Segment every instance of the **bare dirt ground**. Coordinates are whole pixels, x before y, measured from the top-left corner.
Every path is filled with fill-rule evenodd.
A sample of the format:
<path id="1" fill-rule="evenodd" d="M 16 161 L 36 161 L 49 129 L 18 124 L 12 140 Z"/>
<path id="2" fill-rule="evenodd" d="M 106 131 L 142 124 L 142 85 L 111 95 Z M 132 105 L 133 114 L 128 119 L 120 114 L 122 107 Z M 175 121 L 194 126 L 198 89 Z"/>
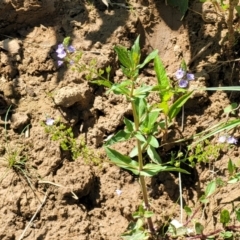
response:
<path id="1" fill-rule="evenodd" d="M 70 36 L 75 47 L 84 51 L 84 58 L 88 61 L 93 58 L 97 59 L 99 69 L 111 65 L 115 71 L 119 66 L 113 48 L 117 43 L 129 48 L 140 33 L 144 55 L 153 49 L 157 49 L 170 77 L 178 70 L 182 56 L 188 64 L 191 71 L 196 74 L 196 82 L 202 86 L 220 86 L 239 85 L 239 62 L 223 62 L 229 59 L 224 40 L 227 31 L 224 19 L 217 15 L 207 20 L 201 16 L 204 12 L 203 5 L 197 0 L 191 1 L 190 9 L 183 20 L 177 10 L 165 5 L 165 1 L 130 1 L 131 9 L 114 5 L 108 9 L 101 1 L 19 0 L 0 0 L 0 112 L 1 116 L 0 129 L 1 133 L 0 146 L 1 161 L 0 170 L 1 183 L 0 190 L 0 239 L 5 240 L 21 239 L 72 240 L 117 240 L 126 229 L 132 214 L 141 202 L 141 194 L 137 177 L 108 163 L 102 149 L 103 140 L 123 126 L 122 117 L 128 114 L 128 104 L 122 97 L 105 94 L 104 89 L 87 83 L 83 77 L 67 68 L 57 66 L 56 47 L 66 36 Z M 232 101 L 239 103 L 239 93 L 211 92 L 202 92 L 188 102 L 185 109 L 183 137 L 188 137 L 224 119 L 223 109 Z M 179 217 L 179 194 L 177 174 L 161 173 L 148 181 L 150 201 L 155 213 L 154 220 L 155 225 L 160 228 L 170 220 Z M 191 174 L 183 176 L 184 202 L 191 207 L 196 207 L 206 185 L 215 175 L 225 177 L 229 157 L 239 166 L 239 147 L 237 145 L 225 151 L 216 159 L 207 164 L 202 164 L 191 170 Z M 73 128 L 76 138 L 84 137 L 87 144 L 100 158 L 100 164 L 88 163 L 82 158 L 72 161 L 68 154 L 61 151 L 58 142 L 52 141 L 41 123 L 45 121 L 47 116 L 57 119 L 61 118 L 64 123 Z M 239 204 L 239 185 L 235 184 L 222 189 L 210 199 L 211 204 L 197 213 L 196 217 L 206 227 L 205 232 L 211 232 L 218 228 L 219 212 L 223 207 L 232 210 L 232 203 Z M 27 159 L 25 172 L 26 176 L 20 171 L 14 171 L 6 166 L 6 160 L 13 151 Z M 141 74 L 155 82 L 151 65 Z M 117 81 L 122 77 L 118 70 L 113 76 L 113 81 Z M 192 59 L 200 50 L 210 44 L 198 58 Z M 182 119 L 180 115 L 176 120 L 176 125 L 180 128 Z M 122 144 L 121 149 L 127 153 L 130 146 Z M 23 129 L 29 125 L 29 134 L 22 134 Z M 71 93 L 81 97 L 76 100 L 70 99 Z M 239 139 L 239 129 L 235 129 L 234 136 Z M 239 51 L 235 49 L 235 57 L 239 58 Z M 178 136 L 172 129 L 172 139 Z M 117 189 L 123 190 L 121 195 L 116 194 Z M 6 118 L 7 108 L 12 107 Z M 37 213 L 33 221 L 29 220 Z M 59 101 L 57 105 L 54 99 Z"/>

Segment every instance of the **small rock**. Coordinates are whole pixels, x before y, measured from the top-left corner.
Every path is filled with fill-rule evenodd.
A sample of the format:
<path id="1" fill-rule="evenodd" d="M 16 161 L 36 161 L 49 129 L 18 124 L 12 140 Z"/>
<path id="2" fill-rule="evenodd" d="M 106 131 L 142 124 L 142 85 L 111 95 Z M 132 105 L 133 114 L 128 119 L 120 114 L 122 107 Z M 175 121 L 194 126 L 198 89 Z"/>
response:
<path id="1" fill-rule="evenodd" d="M 88 87 L 85 85 L 77 85 L 73 87 L 71 87 L 67 86 L 62 88 L 55 94 L 54 99 L 55 103 L 60 106 L 65 107 L 69 107 L 76 103 L 77 102 L 84 102 L 85 100 L 85 95 L 88 90 Z"/>
<path id="2" fill-rule="evenodd" d="M 18 40 L 16 39 L 6 39 L 0 42 L 0 48 L 1 48 L 7 51 L 13 55 L 16 54 L 18 54 L 20 49 L 20 45 Z"/>
<path id="3" fill-rule="evenodd" d="M 29 118 L 25 113 L 16 113 L 12 115 L 11 120 L 11 124 L 12 128 L 16 130 L 26 126 L 28 124 L 29 124 L 30 119 Z"/>

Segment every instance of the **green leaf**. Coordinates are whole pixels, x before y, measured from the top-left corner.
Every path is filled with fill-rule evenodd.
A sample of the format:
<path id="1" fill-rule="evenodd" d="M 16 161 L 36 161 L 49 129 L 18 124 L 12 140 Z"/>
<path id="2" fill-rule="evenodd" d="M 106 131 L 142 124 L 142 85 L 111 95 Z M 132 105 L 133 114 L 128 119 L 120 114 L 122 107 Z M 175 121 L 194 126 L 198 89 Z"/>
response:
<path id="1" fill-rule="evenodd" d="M 236 103 L 231 103 L 231 104 L 224 108 L 224 113 L 227 114 L 231 113 L 231 111 L 234 115 L 235 111 L 234 111 L 238 106 L 238 104 Z"/>
<path id="2" fill-rule="evenodd" d="M 185 205 L 184 209 L 187 215 L 190 216 L 192 215 L 192 211 L 190 207 L 186 206 Z"/>
<path id="3" fill-rule="evenodd" d="M 226 232 L 222 232 L 220 235 L 220 237 L 223 237 L 224 239 L 228 239 L 232 237 L 233 235 L 234 234 L 230 231 L 224 231 Z"/>
<path id="4" fill-rule="evenodd" d="M 168 114 L 169 110 L 169 106 L 168 102 L 164 101 L 160 103 L 159 102 L 159 106 L 162 110 L 166 117 Z"/>
<path id="5" fill-rule="evenodd" d="M 228 170 L 230 175 L 233 175 L 236 169 L 236 165 L 234 164 L 233 163 L 231 159 L 229 159 L 228 164 Z"/>
<path id="6" fill-rule="evenodd" d="M 201 196 L 199 200 L 201 202 L 205 204 L 209 202 L 210 201 L 206 198 L 205 194 Z"/>
<path id="7" fill-rule="evenodd" d="M 144 211 L 144 216 L 145 218 L 149 218 L 153 216 L 155 214 L 151 211 Z"/>
<path id="8" fill-rule="evenodd" d="M 180 168 L 173 167 L 169 166 L 165 166 L 159 165 L 149 163 L 145 165 L 140 173 L 141 176 L 148 176 L 150 177 L 155 175 L 160 172 L 167 171 L 175 171 L 184 173 L 188 173 L 187 171 Z"/>
<path id="9" fill-rule="evenodd" d="M 189 92 L 185 94 L 175 101 L 171 107 L 170 107 L 169 111 L 168 116 L 170 120 L 170 122 L 175 118 L 181 109 L 181 108 L 187 101 L 191 96 L 192 92 Z"/>
<path id="10" fill-rule="evenodd" d="M 142 69 L 140 68 L 142 68 L 148 63 L 155 58 L 158 54 L 158 50 L 155 50 L 152 52 L 147 56 L 142 64 L 138 65 L 138 68 Z"/>
<path id="11" fill-rule="evenodd" d="M 136 108 L 137 116 L 138 114 L 138 116 L 140 120 L 147 111 L 147 103 L 146 99 L 142 98 L 135 98 L 133 102 Z"/>
<path id="12" fill-rule="evenodd" d="M 100 86 L 104 86 L 108 88 L 111 88 L 112 84 L 113 85 L 110 81 L 106 80 L 94 80 L 90 82 L 96 84 Z"/>
<path id="13" fill-rule="evenodd" d="M 194 228 L 195 226 L 195 230 L 196 234 L 202 234 L 204 229 L 203 225 L 200 224 L 202 223 L 196 222 Z"/>
<path id="14" fill-rule="evenodd" d="M 160 147 L 159 146 L 159 144 L 157 140 L 154 136 L 150 135 L 147 139 L 148 144 L 153 147 L 156 148 Z"/>
<path id="15" fill-rule="evenodd" d="M 157 120 L 157 117 L 158 119 L 160 109 L 156 110 L 158 111 L 152 111 L 149 113 L 148 114 L 148 120 L 147 127 L 148 129 L 152 129 Z"/>
<path id="16" fill-rule="evenodd" d="M 137 68 L 137 66 L 139 63 L 141 55 L 140 53 L 140 49 L 139 42 L 140 36 L 138 36 L 133 45 L 131 49 L 131 56 L 132 68 Z"/>
<path id="17" fill-rule="evenodd" d="M 236 210 L 235 211 L 237 220 L 240 222 L 240 209 Z"/>
<path id="18" fill-rule="evenodd" d="M 131 159 L 130 157 L 123 155 L 115 150 L 111 149 L 112 148 L 105 147 L 105 150 L 107 155 L 111 161 L 112 162 L 118 166 L 122 168 L 126 169 L 132 172 L 137 175 L 139 175 L 139 166 L 138 162 Z"/>
<path id="19" fill-rule="evenodd" d="M 133 158 L 137 156 L 138 154 L 138 149 L 136 145 L 129 154 L 129 157 Z"/>
<path id="20" fill-rule="evenodd" d="M 221 211 L 220 217 L 220 221 L 224 226 L 230 222 L 230 214 L 228 210 L 225 209 Z"/>
<path id="21" fill-rule="evenodd" d="M 150 86 L 144 85 L 146 86 L 142 86 L 136 89 L 134 89 L 133 93 L 133 97 L 140 97 L 138 98 L 142 97 L 143 98 L 147 96 L 152 89 L 154 87 Z"/>
<path id="22" fill-rule="evenodd" d="M 63 41 L 63 45 L 66 47 L 68 47 L 70 43 L 70 37 L 65 37 Z"/>
<path id="23" fill-rule="evenodd" d="M 161 164 L 162 162 L 162 161 L 159 155 L 156 151 L 155 148 L 150 145 L 149 145 L 147 149 L 147 153 L 150 158 L 153 162 L 157 164 Z"/>
<path id="24" fill-rule="evenodd" d="M 126 118 L 124 118 L 124 122 L 126 126 L 127 130 L 127 131 L 132 132 L 133 132 L 135 127 L 134 126 L 134 122 L 133 122 Z"/>
<path id="25" fill-rule="evenodd" d="M 131 136 L 131 132 L 125 131 L 126 130 L 121 130 L 118 132 L 105 143 L 108 146 L 118 142 L 124 141 L 128 140 Z"/>
<path id="26" fill-rule="evenodd" d="M 140 141 L 143 143 L 147 142 L 146 141 L 145 137 L 138 131 L 136 132 L 135 132 L 134 136 Z"/>
<path id="27" fill-rule="evenodd" d="M 207 188 L 206 186 L 205 194 L 206 198 L 213 194 L 216 190 L 216 181 L 210 181 L 212 182 L 208 183 Z"/>
<path id="28" fill-rule="evenodd" d="M 154 60 L 154 68 L 158 82 L 159 92 L 160 97 L 162 100 L 167 93 L 168 95 L 169 88 L 171 87 L 169 78 L 168 77 L 163 64 L 159 57 L 160 56 L 156 56 Z"/>
<path id="29" fill-rule="evenodd" d="M 114 84 L 112 85 L 110 90 L 111 90 L 116 94 L 122 94 L 128 96 L 130 95 L 130 89 L 129 91 L 128 86 L 132 84 L 132 81 L 128 80 L 126 80 L 124 81 L 119 84 Z"/>
<path id="30" fill-rule="evenodd" d="M 118 58 L 121 64 L 125 67 L 130 69 L 132 67 L 132 63 L 130 58 L 129 55 L 127 48 L 126 48 L 122 46 L 115 46 L 114 49 L 118 56 Z"/>

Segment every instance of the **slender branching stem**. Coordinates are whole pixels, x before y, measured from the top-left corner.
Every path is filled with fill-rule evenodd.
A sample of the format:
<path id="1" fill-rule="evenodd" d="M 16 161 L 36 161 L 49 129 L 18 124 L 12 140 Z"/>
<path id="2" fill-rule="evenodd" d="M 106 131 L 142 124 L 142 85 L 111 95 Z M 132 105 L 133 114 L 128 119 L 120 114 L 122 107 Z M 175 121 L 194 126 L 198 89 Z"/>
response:
<path id="1" fill-rule="evenodd" d="M 140 183 L 142 191 L 144 204 L 147 211 L 150 211 L 150 205 L 149 203 L 147 191 L 146 184 L 144 176 L 141 176 L 140 174 Z M 141 143 L 137 138 L 138 159 L 139 167 L 139 172 L 141 172 L 143 168 L 143 159 Z M 133 99 L 131 102 L 133 113 L 134 120 L 135 126 L 135 130 L 138 131 L 139 129 L 139 118 L 137 114 L 136 107 Z M 147 219 L 149 229 L 152 234 L 154 233 L 154 229 L 153 224 L 151 217 Z M 134 86 L 134 83 L 131 85 Z M 133 90 L 133 87 L 132 88 Z"/>

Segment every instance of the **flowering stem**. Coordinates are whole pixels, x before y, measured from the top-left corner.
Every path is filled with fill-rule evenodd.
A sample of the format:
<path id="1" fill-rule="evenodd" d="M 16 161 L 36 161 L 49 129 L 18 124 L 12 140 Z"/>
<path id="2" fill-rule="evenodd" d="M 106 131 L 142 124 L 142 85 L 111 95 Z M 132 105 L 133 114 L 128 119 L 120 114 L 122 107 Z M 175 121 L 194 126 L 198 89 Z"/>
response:
<path id="1" fill-rule="evenodd" d="M 150 205 L 149 203 L 147 191 L 146 184 L 144 176 L 141 176 L 140 174 L 139 178 L 143 196 L 144 206 L 147 211 L 150 211 Z M 143 168 L 143 159 L 141 143 L 137 138 L 137 140 L 138 158 L 139 168 L 139 172 L 141 172 Z M 136 107 L 134 101 L 135 100 L 131 100 L 131 104 L 133 112 L 133 115 L 135 127 L 135 131 L 138 131 L 139 129 L 139 119 L 137 114 Z M 147 218 L 148 227 L 151 233 L 154 234 L 155 231 L 154 230 L 152 219 L 150 216 L 149 218 Z M 132 83 L 132 88 L 131 95 L 132 95 L 134 87 L 134 80 Z M 132 99 L 132 96 L 130 96 L 130 99 Z"/>

